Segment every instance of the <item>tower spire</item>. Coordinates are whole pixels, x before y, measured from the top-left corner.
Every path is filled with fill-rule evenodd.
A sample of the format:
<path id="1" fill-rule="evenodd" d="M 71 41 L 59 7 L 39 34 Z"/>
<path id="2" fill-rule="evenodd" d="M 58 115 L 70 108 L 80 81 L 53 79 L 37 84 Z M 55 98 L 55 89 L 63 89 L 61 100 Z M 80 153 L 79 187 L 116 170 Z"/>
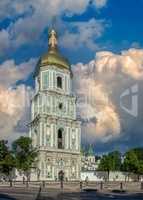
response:
<path id="1" fill-rule="evenodd" d="M 49 34 L 49 42 L 48 40 L 49 48 L 50 48 L 54 49 L 57 48 L 58 41 L 57 40 L 57 34 L 55 30 L 53 29 L 52 29 Z"/>
<path id="2" fill-rule="evenodd" d="M 48 44 L 50 49 L 56 49 L 57 47 L 58 42 L 57 39 L 57 34 L 55 26 L 56 26 L 56 16 L 53 16 L 52 20 L 51 21 L 51 27 L 49 33 Z"/>

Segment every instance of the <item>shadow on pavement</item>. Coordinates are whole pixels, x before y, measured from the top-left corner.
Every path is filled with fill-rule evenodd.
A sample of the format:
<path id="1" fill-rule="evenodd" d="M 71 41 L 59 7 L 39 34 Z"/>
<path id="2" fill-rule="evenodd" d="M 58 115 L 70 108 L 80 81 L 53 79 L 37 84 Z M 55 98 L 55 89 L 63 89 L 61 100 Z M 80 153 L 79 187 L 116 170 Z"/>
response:
<path id="1" fill-rule="evenodd" d="M 56 200 L 74 200 L 72 199 L 77 200 L 114 200 L 112 199 L 117 200 L 143 200 L 143 193 L 130 194 L 126 193 L 113 193 L 115 194 L 108 193 L 108 194 L 100 192 L 93 191 L 87 192 L 84 191 L 80 193 L 77 192 L 77 193 L 72 192 L 74 193 L 62 193 L 57 196 Z"/>
<path id="2" fill-rule="evenodd" d="M 35 200 L 55 200 L 55 198 L 49 197 L 40 196 Z M 59 198 L 58 200 L 60 200 Z M 0 200 L 1 200 L 1 199 L 0 198 Z"/>
<path id="3" fill-rule="evenodd" d="M 98 190 L 97 189 L 93 189 L 87 188 L 88 189 L 83 189 L 83 191 L 88 192 L 98 192 Z"/>
<path id="4" fill-rule="evenodd" d="M 16 200 L 16 199 L 8 195 L 5 194 L 1 194 L 0 192 L 0 200 Z"/>
<path id="5" fill-rule="evenodd" d="M 128 192 L 125 190 L 112 190 L 113 194 L 114 193 L 122 194 Z"/>

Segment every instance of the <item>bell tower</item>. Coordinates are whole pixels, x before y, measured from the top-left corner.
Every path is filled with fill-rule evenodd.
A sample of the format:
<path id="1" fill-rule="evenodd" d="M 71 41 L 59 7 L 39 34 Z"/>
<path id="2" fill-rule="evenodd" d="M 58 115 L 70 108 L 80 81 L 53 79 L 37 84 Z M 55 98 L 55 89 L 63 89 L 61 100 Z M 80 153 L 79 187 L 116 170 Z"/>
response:
<path id="1" fill-rule="evenodd" d="M 34 75 L 35 83 L 35 93 L 31 105 L 31 112 L 30 135 L 31 139 L 32 137 L 33 146 L 37 148 L 39 153 L 38 162 L 36 167 L 37 169 L 37 178 L 41 180 L 50 180 L 55 181 L 59 179 L 59 173 L 63 172 L 65 179 L 71 181 L 80 179 L 80 153 L 81 133 L 80 122 L 76 118 L 76 97 L 72 95 L 72 74 L 70 65 L 67 59 L 62 56 L 58 48 L 58 37 L 56 32 L 53 28 L 49 33 L 49 37 L 48 46 L 49 44 L 48 52 L 41 56 L 39 60 L 35 69 Z"/>

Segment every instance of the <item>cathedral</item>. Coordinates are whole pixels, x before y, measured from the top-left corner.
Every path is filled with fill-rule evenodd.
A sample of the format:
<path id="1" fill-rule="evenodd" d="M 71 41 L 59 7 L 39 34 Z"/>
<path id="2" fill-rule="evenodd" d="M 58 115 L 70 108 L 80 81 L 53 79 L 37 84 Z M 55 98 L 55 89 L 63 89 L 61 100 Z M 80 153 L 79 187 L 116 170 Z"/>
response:
<path id="1" fill-rule="evenodd" d="M 70 65 L 67 59 L 62 56 L 58 48 L 58 39 L 56 31 L 54 29 L 49 32 L 48 46 L 49 44 L 48 52 L 41 56 L 36 66 L 34 73 L 35 87 L 35 92 L 31 104 L 31 110 L 30 135 L 32 139 L 33 146 L 38 149 L 38 161 L 36 165 L 36 174 L 37 180 L 58 181 L 62 172 L 64 180 L 71 181 L 76 181 L 80 180 L 81 160 L 80 153 L 81 135 L 81 131 L 80 122 L 76 118 L 76 97 L 72 93 L 72 74 Z"/>

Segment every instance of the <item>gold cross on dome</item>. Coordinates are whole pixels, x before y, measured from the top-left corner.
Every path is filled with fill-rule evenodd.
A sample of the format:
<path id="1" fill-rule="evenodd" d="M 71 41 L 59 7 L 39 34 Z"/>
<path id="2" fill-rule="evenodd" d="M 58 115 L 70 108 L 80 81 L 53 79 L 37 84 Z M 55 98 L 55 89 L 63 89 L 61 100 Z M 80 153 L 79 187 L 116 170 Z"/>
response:
<path id="1" fill-rule="evenodd" d="M 52 46 L 50 47 L 55 48 L 57 45 L 58 44 L 55 30 L 52 30 L 50 33 L 49 42 L 49 46 Z"/>

